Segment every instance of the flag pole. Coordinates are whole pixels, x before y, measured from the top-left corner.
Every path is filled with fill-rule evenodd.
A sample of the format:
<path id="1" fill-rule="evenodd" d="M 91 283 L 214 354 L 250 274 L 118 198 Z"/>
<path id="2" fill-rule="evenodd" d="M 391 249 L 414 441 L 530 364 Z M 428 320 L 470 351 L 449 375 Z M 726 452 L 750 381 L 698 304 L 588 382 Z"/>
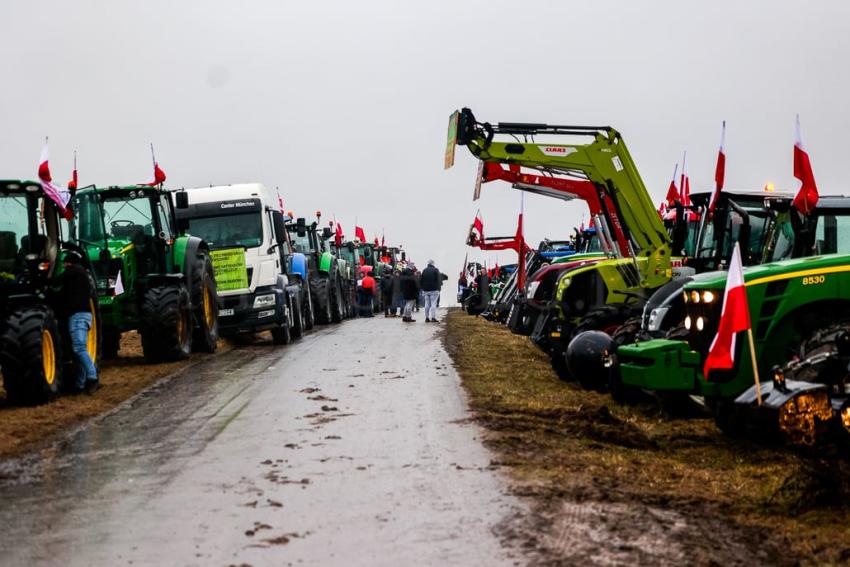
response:
<path id="1" fill-rule="evenodd" d="M 748 330 L 749 349 L 750 351 L 752 365 L 758 406 L 762 406 L 762 399 L 759 376 L 755 354 L 754 339 L 753 340 L 752 325 Z"/>

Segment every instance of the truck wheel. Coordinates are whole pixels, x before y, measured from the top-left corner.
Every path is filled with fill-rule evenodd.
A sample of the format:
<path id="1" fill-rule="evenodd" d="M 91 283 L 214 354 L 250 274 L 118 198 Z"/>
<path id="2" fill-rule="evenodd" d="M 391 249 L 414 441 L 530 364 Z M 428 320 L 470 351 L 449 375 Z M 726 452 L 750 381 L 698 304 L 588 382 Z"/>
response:
<path id="1" fill-rule="evenodd" d="M 303 310 L 301 303 L 300 294 L 296 294 L 292 296 L 292 309 L 291 311 L 293 320 L 292 322 L 291 335 L 294 340 L 302 337 L 304 329 Z"/>
<path id="2" fill-rule="evenodd" d="M 202 252 L 198 254 L 192 269 L 191 280 L 191 297 L 194 314 L 194 326 L 192 346 L 194 351 L 212 353 L 216 351 L 219 333 L 218 322 L 218 307 L 217 290 L 212 263 L 208 254 Z"/>
<path id="3" fill-rule="evenodd" d="M 343 299 L 341 291 L 341 285 L 338 279 L 334 279 L 332 286 L 332 290 L 330 290 L 332 302 L 332 311 L 331 318 L 332 322 L 337 323 L 341 322 L 344 318 L 343 307 Z"/>
<path id="4" fill-rule="evenodd" d="M 146 292 L 142 305 L 140 331 L 144 357 L 153 362 L 182 360 L 188 357 L 191 352 L 192 340 L 192 315 L 190 309 L 189 293 L 184 286 L 156 286 Z"/>
<path id="5" fill-rule="evenodd" d="M 117 358 L 120 348 L 120 343 L 121 333 L 116 329 L 109 327 L 102 330 L 102 358 L 108 360 Z"/>
<path id="6" fill-rule="evenodd" d="M 316 278 L 311 285 L 311 290 L 313 293 L 313 304 L 315 311 L 315 319 L 317 324 L 330 324 L 332 316 L 329 289 L 328 285 L 330 281 L 326 278 Z"/>
<path id="7" fill-rule="evenodd" d="M 0 365 L 8 400 L 13 403 L 33 405 L 47 402 L 57 395 L 62 376 L 62 365 L 61 342 L 56 320 L 52 310 L 46 307 L 33 307 L 13 312 L 7 319 L 4 332 L 0 338 Z"/>
<path id="8" fill-rule="evenodd" d="M 292 338 L 289 325 L 289 321 L 283 325 L 271 329 L 271 333 L 274 345 L 287 345 L 291 343 Z"/>

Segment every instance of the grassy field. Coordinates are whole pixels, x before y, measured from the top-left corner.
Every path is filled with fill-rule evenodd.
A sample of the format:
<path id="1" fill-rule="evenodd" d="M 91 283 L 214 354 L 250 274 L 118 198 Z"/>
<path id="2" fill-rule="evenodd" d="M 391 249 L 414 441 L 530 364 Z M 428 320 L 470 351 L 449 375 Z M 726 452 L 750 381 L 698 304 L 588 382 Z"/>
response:
<path id="1" fill-rule="evenodd" d="M 620 406 L 603 394 L 583 390 L 576 384 L 559 381 L 545 356 L 524 337 L 511 334 L 506 328 L 456 310 L 449 313 L 445 341 L 460 374 L 476 417 L 486 430 L 486 443 L 497 454 L 498 464 L 508 469 L 516 493 L 534 497 L 538 510 L 557 512 L 560 501 L 631 503 L 678 511 L 705 524 L 705 530 L 686 536 L 723 539 L 723 531 L 734 525 L 735 535 L 752 533 L 758 545 L 773 551 L 764 558 L 769 563 L 836 564 L 850 562 L 850 468 L 843 459 L 805 454 L 782 447 L 770 447 L 724 437 L 709 419 L 669 419 L 653 406 Z M 706 544 L 695 557 L 713 560 L 711 544 Z"/>

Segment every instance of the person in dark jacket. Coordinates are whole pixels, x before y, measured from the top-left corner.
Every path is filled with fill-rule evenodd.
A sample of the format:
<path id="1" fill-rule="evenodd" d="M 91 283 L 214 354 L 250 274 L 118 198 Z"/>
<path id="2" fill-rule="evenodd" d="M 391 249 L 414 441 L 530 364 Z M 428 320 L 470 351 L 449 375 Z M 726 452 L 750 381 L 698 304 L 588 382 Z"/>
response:
<path id="1" fill-rule="evenodd" d="M 420 284 L 421 288 L 424 293 L 424 306 L 426 318 L 426 322 L 437 322 L 436 315 L 437 303 L 439 298 L 442 281 L 442 277 L 440 272 L 435 266 L 434 260 L 429 260 L 427 266 L 423 271 L 420 277 Z"/>
<path id="2" fill-rule="evenodd" d="M 372 277 L 369 272 L 362 272 L 361 274 L 362 278 L 358 281 L 358 293 L 359 315 L 362 317 L 373 317 L 373 301 L 375 289 L 375 281 Z"/>
<path id="3" fill-rule="evenodd" d="M 383 300 L 385 317 L 390 317 L 395 316 L 393 302 L 393 275 L 391 267 L 387 267 L 384 272 L 380 284 Z"/>
<path id="4" fill-rule="evenodd" d="M 405 302 L 404 304 L 403 319 L 404 322 L 414 322 L 412 315 L 413 311 L 419 292 L 419 283 L 412 269 L 408 267 L 403 270 L 401 276 L 401 284 L 400 282 L 402 296 Z"/>
<path id="5" fill-rule="evenodd" d="M 63 259 L 64 271 L 55 279 L 59 289 L 57 298 L 63 317 L 67 317 L 72 349 L 79 363 L 79 368 L 74 385 L 75 391 L 92 394 L 100 388 L 96 367 L 87 349 L 88 335 L 93 323 L 90 301 L 94 294 L 88 272 L 82 266 L 82 257 L 79 253 L 72 251 L 67 251 Z"/>

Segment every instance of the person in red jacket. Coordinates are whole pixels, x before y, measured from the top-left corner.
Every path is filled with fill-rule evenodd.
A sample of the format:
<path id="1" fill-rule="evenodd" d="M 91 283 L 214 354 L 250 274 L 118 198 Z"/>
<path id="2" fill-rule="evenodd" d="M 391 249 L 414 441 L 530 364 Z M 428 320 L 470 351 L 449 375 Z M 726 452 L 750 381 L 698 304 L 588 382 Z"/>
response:
<path id="1" fill-rule="evenodd" d="M 360 316 L 365 317 L 373 317 L 373 301 L 375 289 L 375 281 L 369 272 L 361 272 L 362 277 L 358 282 L 358 300 Z"/>

